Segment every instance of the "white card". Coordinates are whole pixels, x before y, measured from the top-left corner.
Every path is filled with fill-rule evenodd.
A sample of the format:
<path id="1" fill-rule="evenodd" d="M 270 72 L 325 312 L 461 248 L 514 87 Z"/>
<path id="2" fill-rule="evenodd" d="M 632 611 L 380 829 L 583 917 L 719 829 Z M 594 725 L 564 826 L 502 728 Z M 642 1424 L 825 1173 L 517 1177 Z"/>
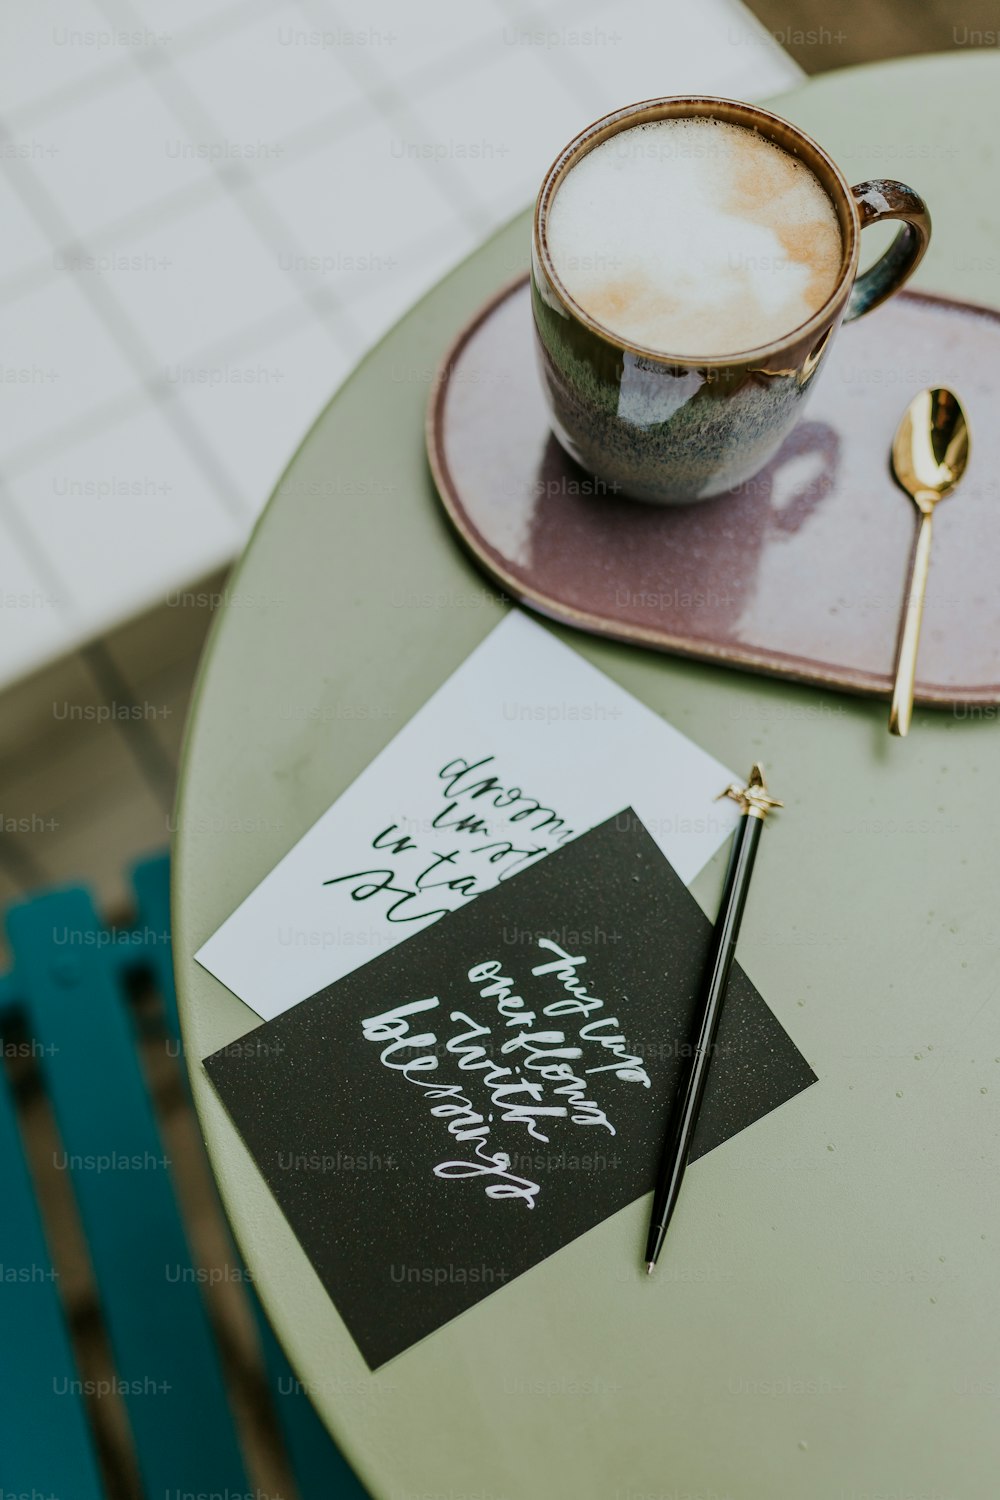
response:
<path id="1" fill-rule="evenodd" d="M 197 952 L 196 959 L 266 1020 L 274 1017 L 577 835 L 632 806 L 684 882 L 689 884 L 733 829 L 738 814 L 734 802 L 715 800 L 734 775 L 529 617 L 512 610 Z"/>

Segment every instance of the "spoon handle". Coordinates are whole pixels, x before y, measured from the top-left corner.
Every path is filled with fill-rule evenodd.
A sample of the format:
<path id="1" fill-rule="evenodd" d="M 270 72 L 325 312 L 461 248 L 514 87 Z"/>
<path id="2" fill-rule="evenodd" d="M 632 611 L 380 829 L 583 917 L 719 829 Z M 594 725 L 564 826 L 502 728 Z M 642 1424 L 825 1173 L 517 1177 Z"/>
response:
<path id="1" fill-rule="evenodd" d="M 929 510 L 922 514 L 910 575 L 903 626 L 899 642 L 896 672 L 889 719 L 889 732 L 900 737 L 907 735 L 911 719 L 917 658 L 926 586 L 929 569 L 932 532 L 932 516 Z"/>

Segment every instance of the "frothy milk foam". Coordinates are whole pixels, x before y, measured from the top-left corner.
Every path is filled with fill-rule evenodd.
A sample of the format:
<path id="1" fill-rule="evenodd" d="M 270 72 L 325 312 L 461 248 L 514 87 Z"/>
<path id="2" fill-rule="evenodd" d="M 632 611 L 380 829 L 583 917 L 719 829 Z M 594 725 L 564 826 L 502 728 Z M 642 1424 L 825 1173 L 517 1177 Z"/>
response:
<path id="1" fill-rule="evenodd" d="M 834 206 L 819 180 L 803 162 L 748 128 L 698 117 L 654 121 L 621 131 L 586 154 L 561 181 L 548 210 L 547 239 L 554 267 L 567 292 L 593 319 L 619 338 L 666 354 L 720 356 L 755 348 L 789 333 L 819 309 L 836 286 L 842 257 L 841 234 Z"/>

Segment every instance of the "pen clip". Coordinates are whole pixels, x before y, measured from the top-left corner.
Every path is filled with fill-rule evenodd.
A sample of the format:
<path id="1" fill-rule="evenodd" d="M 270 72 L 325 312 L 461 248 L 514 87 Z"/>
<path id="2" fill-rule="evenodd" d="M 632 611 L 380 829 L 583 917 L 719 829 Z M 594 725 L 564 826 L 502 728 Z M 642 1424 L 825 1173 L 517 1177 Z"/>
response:
<path id="1" fill-rule="evenodd" d="M 758 818 L 763 821 L 772 809 L 782 807 L 782 803 L 769 795 L 765 780 L 763 766 L 759 763 L 754 763 L 746 786 L 733 782 L 722 791 L 715 800 L 727 797 L 739 803 L 742 814 Z"/>

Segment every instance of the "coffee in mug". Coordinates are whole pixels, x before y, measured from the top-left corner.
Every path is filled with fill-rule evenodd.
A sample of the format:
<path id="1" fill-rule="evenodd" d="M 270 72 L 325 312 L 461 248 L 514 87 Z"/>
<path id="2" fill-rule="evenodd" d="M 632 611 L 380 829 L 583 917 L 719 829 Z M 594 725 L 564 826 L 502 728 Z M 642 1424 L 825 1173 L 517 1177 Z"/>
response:
<path id="1" fill-rule="evenodd" d="M 824 187 L 805 163 L 754 130 L 708 118 L 666 118 L 624 130 L 596 146 L 568 172 L 553 199 L 548 214 L 548 250 L 564 288 L 593 319 L 622 340 L 684 357 L 722 355 L 767 344 L 806 322 L 827 300 L 837 284 L 843 250 L 836 210 Z"/>
<path id="2" fill-rule="evenodd" d="M 880 179 L 851 187 L 829 155 L 802 130 L 768 110 L 724 98 L 680 97 L 643 102 L 597 120 L 565 148 L 550 168 L 536 201 L 532 237 L 532 305 L 541 374 L 556 437 L 571 457 L 616 493 L 661 504 L 709 498 L 741 485 L 766 465 L 796 422 L 841 323 L 862 315 L 898 290 L 916 267 L 930 239 L 930 217 L 921 197 L 903 183 Z M 859 234 L 869 223 L 898 218 L 904 225 L 884 256 L 859 276 Z"/>

